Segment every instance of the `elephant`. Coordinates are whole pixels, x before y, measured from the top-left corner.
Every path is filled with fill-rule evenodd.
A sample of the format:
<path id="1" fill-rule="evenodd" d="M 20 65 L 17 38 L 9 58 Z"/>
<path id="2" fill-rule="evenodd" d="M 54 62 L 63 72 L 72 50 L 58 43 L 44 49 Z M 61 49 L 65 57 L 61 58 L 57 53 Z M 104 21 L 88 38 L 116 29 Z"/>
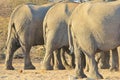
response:
<path id="1" fill-rule="evenodd" d="M 31 4 L 27 4 L 19 5 L 19 6 L 15 8 L 10 17 L 10 19 L 8 29 L 8 35 L 6 44 L 7 48 L 7 51 L 5 63 L 5 69 L 12 70 L 15 68 L 12 65 L 12 61 L 13 55 L 16 50 L 21 47 L 25 56 L 23 57 L 25 58 L 24 61 L 24 69 L 35 69 L 34 65 L 32 63 L 30 57 L 30 53 L 29 55 L 31 47 L 37 45 L 44 45 L 43 32 L 43 20 L 45 16 L 45 15 L 47 12 L 55 3 L 47 3 L 49 4 L 42 5 L 40 6 Z"/>
<path id="2" fill-rule="evenodd" d="M 79 3 L 65 2 L 60 2 L 49 9 L 44 19 L 43 26 L 43 32 L 45 44 L 45 47 L 46 51 L 45 56 L 43 62 L 43 69 L 49 70 L 52 67 L 50 63 L 50 60 L 54 51 L 63 47 L 65 47 L 68 49 L 69 44 L 68 43 L 67 27 L 69 16 L 70 16 L 72 12 Z M 75 66 L 74 63 L 74 58 L 73 58 L 72 62 L 74 66 L 69 67 L 68 65 L 68 67 L 66 66 L 67 69 L 71 68 Z M 62 49 L 63 53 L 66 51 L 65 48 Z"/>
<path id="3" fill-rule="evenodd" d="M 25 65 L 24 69 L 35 69 L 35 68 L 32 63 L 30 58 L 30 54 L 29 53 L 32 46 L 40 45 L 44 45 L 43 32 L 43 20 L 48 10 L 57 3 L 50 3 L 39 6 L 40 5 L 35 5 L 28 3 L 30 4 L 26 4 L 20 5 L 17 7 L 15 9 L 12 13 L 11 15 L 9 24 L 8 29 L 8 36 L 6 44 L 7 46 L 7 51 L 5 63 L 5 69 L 12 70 L 15 68 L 12 65 L 12 61 L 13 55 L 16 50 L 21 47 L 23 51 L 23 52 L 25 55 L 25 61 L 24 65 Z M 64 69 L 64 67 L 68 66 L 66 60 L 65 61 L 64 56 L 62 52 L 60 53 L 60 48 L 57 52 L 57 53 L 55 52 L 54 56 L 51 58 L 55 58 L 54 61 L 54 69 Z M 60 54 L 58 54 L 59 52 Z"/>
<path id="4" fill-rule="evenodd" d="M 100 51 L 109 51 L 109 50 L 117 48 L 120 44 L 120 21 L 120 2 L 118 1 L 114 1 L 112 2 L 89 2 L 83 3 L 78 5 L 72 13 L 69 20 L 68 29 L 69 47 L 70 45 L 69 49 L 71 50 L 71 54 L 74 50 L 75 58 L 75 65 L 76 65 L 75 69 L 76 77 L 82 78 L 80 77 L 85 77 L 84 70 L 83 72 L 82 62 L 83 64 L 81 57 L 78 56 L 81 56 L 81 52 L 82 50 L 87 57 L 88 57 L 89 63 L 90 68 L 88 77 L 92 78 L 93 79 L 100 79 L 104 77 L 99 73 L 97 65 L 95 59 L 95 53 L 99 52 Z"/>
<path id="5" fill-rule="evenodd" d="M 119 70 L 119 61 L 118 61 L 119 59 L 118 59 L 118 51 L 117 51 L 117 48 L 114 49 L 109 51 L 106 51 L 104 52 L 103 51 L 98 53 L 95 57 L 97 62 L 98 66 L 100 69 L 108 69 L 109 67 L 110 71 L 118 71 Z M 115 0 L 88 0 L 93 2 L 100 2 L 100 1 L 103 2 L 104 1 L 104 2 L 111 2 L 111 1 L 115 1 Z M 86 71 L 89 71 L 89 68 L 88 65 L 86 65 Z M 109 62 L 110 61 L 110 58 L 112 59 L 112 62 L 110 66 L 110 62 Z M 111 52 L 112 56 L 110 56 L 110 52 Z M 104 54 L 104 53 L 107 53 L 107 54 Z M 86 1 L 85 1 L 86 2 Z M 114 57 L 113 57 L 114 56 Z M 87 60 L 86 61 L 87 61 Z"/>

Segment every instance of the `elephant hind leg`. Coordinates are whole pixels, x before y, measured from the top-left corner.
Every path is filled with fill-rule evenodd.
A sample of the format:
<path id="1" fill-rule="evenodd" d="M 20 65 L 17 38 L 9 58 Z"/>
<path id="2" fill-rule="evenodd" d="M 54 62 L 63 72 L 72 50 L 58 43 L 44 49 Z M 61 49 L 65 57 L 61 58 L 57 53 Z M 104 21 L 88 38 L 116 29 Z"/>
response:
<path id="1" fill-rule="evenodd" d="M 107 52 L 102 52 L 98 53 L 100 54 L 100 59 L 98 65 L 99 68 L 102 69 L 109 69 L 110 67 L 109 61 L 110 59 L 110 55 L 109 51 L 105 51 Z"/>
<path id="2" fill-rule="evenodd" d="M 68 64 L 66 59 L 65 54 L 66 54 L 65 51 L 64 46 L 62 49 L 61 47 L 61 51 L 60 56 L 61 54 L 61 59 L 62 63 L 65 68 L 65 69 L 70 70 L 68 69 L 72 69 L 72 61 L 70 65 Z M 69 57 L 72 58 L 72 56 Z M 69 53 L 68 52 L 68 54 L 69 54 Z"/>
<path id="3" fill-rule="evenodd" d="M 65 51 L 64 47 L 59 49 L 55 51 L 54 52 L 54 64 L 53 68 L 56 70 L 61 69 L 67 69 L 68 70 L 74 67 L 71 65 L 73 64 L 74 60 L 73 62 L 74 58 L 73 60 L 73 55 L 70 55 L 71 61 L 70 60 L 71 64 L 70 65 L 68 64 L 66 59 L 65 56 Z M 68 52 L 68 54 L 69 54 L 69 53 Z"/>
<path id="4" fill-rule="evenodd" d="M 54 51 L 54 68 L 53 66 L 54 70 L 62 69 L 66 69 L 65 68 L 62 63 L 61 56 L 62 58 L 60 50 L 62 49 L 58 49 L 57 51 Z"/>
<path id="5" fill-rule="evenodd" d="M 50 63 L 51 63 L 51 61 L 53 54 L 53 50 L 48 46 L 46 46 L 46 52 L 44 57 L 43 64 L 41 68 L 41 69 L 48 70 L 52 70 L 53 68 Z"/>
<path id="6" fill-rule="evenodd" d="M 35 69 L 34 65 L 32 64 L 30 56 L 30 52 L 31 46 L 22 46 L 22 50 L 24 54 L 24 69 L 28 70 L 29 69 Z"/>
<path id="7" fill-rule="evenodd" d="M 119 69 L 119 56 L 118 55 L 117 48 L 116 48 L 112 50 L 112 63 L 110 69 L 110 71 L 118 71 Z"/>
<path id="8" fill-rule="evenodd" d="M 12 65 L 13 56 L 15 51 L 20 47 L 19 42 L 16 42 L 18 41 L 14 38 L 11 38 L 7 46 L 7 50 L 5 62 L 5 69 L 10 70 L 14 70 L 14 67 Z"/>
<path id="9" fill-rule="evenodd" d="M 84 64 L 83 66 L 84 62 L 83 64 L 83 59 L 82 55 L 83 57 L 82 53 L 83 54 L 81 50 L 78 46 L 76 42 L 74 42 L 74 47 L 75 61 L 75 72 L 76 78 L 83 78 L 87 77 L 84 73 L 83 68 L 84 70 Z"/>
<path id="10" fill-rule="evenodd" d="M 85 71 L 88 72 L 89 72 L 89 61 L 87 56 L 87 54 L 85 59 L 86 59 Z"/>
<path id="11" fill-rule="evenodd" d="M 75 49 L 75 65 L 76 63 L 75 67 L 76 77 L 79 78 L 83 78 L 87 77 L 84 73 L 83 69 L 84 67 L 83 56 L 82 58 L 83 54 L 82 56 L 82 51 L 78 49 Z"/>
<path id="12" fill-rule="evenodd" d="M 89 73 L 90 77 L 94 79 L 99 79 L 104 78 L 102 76 L 98 71 L 97 62 L 96 64 L 95 57 L 93 56 L 88 56 L 89 62 L 89 69 L 90 67 Z"/>

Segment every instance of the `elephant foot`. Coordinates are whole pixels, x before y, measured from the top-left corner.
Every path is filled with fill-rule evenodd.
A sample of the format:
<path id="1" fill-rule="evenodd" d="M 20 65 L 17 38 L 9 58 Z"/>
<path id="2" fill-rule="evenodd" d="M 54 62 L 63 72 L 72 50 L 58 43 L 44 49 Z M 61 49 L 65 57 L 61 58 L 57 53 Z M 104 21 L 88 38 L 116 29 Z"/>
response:
<path id="1" fill-rule="evenodd" d="M 65 66 L 65 69 L 68 70 L 74 69 L 74 67 L 70 66 Z"/>
<path id="2" fill-rule="evenodd" d="M 103 69 L 109 69 L 110 67 L 110 65 L 108 64 L 103 65 L 105 64 L 98 64 L 98 68 Z"/>
<path id="3" fill-rule="evenodd" d="M 84 71 L 87 72 L 89 72 L 89 68 L 87 67 L 85 67 Z"/>
<path id="4" fill-rule="evenodd" d="M 35 66 L 31 64 L 32 65 L 27 65 L 23 68 L 26 70 L 30 70 L 33 69 L 31 70 L 35 69 Z"/>
<path id="5" fill-rule="evenodd" d="M 6 66 L 5 69 L 8 70 L 14 70 L 14 67 L 12 66 Z"/>
<path id="6" fill-rule="evenodd" d="M 42 68 L 40 69 L 45 70 L 53 70 L 53 67 L 52 66 L 44 65 L 40 67 Z"/>
<path id="7" fill-rule="evenodd" d="M 54 66 L 53 69 L 56 70 L 61 70 L 66 69 L 62 66 Z"/>
<path id="8" fill-rule="evenodd" d="M 98 73 L 96 74 L 91 73 L 87 76 L 91 79 L 103 79 L 103 76 L 102 75 Z"/>
<path id="9" fill-rule="evenodd" d="M 60 70 L 64 70 L 66 68 L 62 66 L 59 67 Z"/>
<path id="10" fill-rule="evenodd" d="M 58 66 L 54 66 L 53 69 L 55 70 L 59 70 L 59 67 Z"/>
<path id="11" fill-rule="evenodd" d="M 83 73 L 81 74 L 76 74 L 75 77 L 77 79 L 83 78 L 87 78 L 87 76 Z"/>
<path id="12" fill-rule="evenodd" d="M 119 68 L 117 67 L 111 67 L 110 70 L 111 72 L 118 71 L 119 71 Z"/>

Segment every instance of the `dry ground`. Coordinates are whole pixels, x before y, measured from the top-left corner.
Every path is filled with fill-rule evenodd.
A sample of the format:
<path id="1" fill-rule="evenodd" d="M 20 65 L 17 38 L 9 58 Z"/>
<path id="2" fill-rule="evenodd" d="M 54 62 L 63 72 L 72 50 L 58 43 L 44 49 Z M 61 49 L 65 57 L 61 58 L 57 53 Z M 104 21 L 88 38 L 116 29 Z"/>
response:
<path id="1" fill-rule="evenodd" d="M 4 70 L 4 57 L 5 51 L 4 49 L 5 43 L 7 36 L 7 27 L 9 19 L 9 17 L 13 9 L 13 7 L 11 6 L 15 6 L 19 3 L 14 4 L 16 3 L 10 3 L 10 1 L 15 1 L 17 2 L 18 0 L 4 0 L 0 0 L 0 80 L 75 80 L 74 77 L 74 70 L 57 70 L 45 71 L 40 69 L 41 62 L 43 59 L 43 55 L 44 57 L 43 52 L 44 52 L 40 46 L 39 46 L 32 48 L 31 53 L 32 60 L 34 65 L 36 66 L 36 70 L 23 70 L 23 59 L 15 59 L 13 60 L 13 64 L 15 68 L 15 70 Z M 118 72 L 111 72 L 107 69 L 105 70 L 100 70 L 101 74 L 104 76 L 105 80 L 120 80 L 120 71 Z M 19 49 L 16 53 L 17 54 L 22 52 Z M 43 1 L 45 0 L 41 0 L 39 1 Z M 18 1 L 22 1 L 22 0 L 20 0 Z M 35 0 L 30 0 L 33 1 Z M 13 4 L 15 5 L 11 5 L 12 4 Z M 24 0 L 23 0 L 23 1 L 26 1 Z M 88 74 L 87 72 L 86 74 Z"/>
<path id="2" fill-rule="evenodd" d="M 47 70 L 49 71 L 42 70 L 40 69 L 41 65 L 40 67 L 41 63 L 40 64 L 41 60 L 37 59 L 34 59 L 32 60 L 34 65 L 36 66 L 36 70 L 23 70 L 23 59 L 14 59 L 13 64 L 15 68 L 15 70 L 4 70 L 4 64 L 3 62 L 5 61 L 0 62 L 0 80 L 92 80 L 90 79 L 75 79 L 74 76 L 74 70 Z M 102 74 L 104 78 L 103 80 L 120 80 L 120 71 L 116 72 L 111 72 L 107 69 L 101 69 L 99 70 L 101 74 Z M 88 74 L 86 71 L 85 73 L 88 75 Z"/>

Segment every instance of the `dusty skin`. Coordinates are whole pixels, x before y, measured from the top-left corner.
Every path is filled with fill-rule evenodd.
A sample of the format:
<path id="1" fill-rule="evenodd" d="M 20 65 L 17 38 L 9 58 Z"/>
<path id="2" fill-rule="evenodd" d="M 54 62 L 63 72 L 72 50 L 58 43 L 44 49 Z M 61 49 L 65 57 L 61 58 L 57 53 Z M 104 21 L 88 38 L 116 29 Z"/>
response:
<path id="1" fill-rule="evenodd" d="M 90 79 L 75 79 L 74 76 L 74 70 L 46 70 L 48 71 L 44 70 L 41 70 L 40 67 L 41 63 L 39 62 L 42 61 L 38 59 L 34 59 L 32 60 L 34 65 L 36 66 L 36 70 L 23 70 L 23 59 L 14 59 L 13 62 L 13 64 L 15 68 L 15 70 L 4 70 L 4 60 L 1 60 L 0 63 L 0 80 L 92 80 Z M 120 80 L 120 71 L 116 72 L 111 72 L 107 69 L 100 69 L 100 73 L 102 74 L 104 78 L 103 80 Z M 86 71 L 85 73 L 88 75 L 88 74 Z"/>
<path id="2" fill-rule="evenodd" d="M 74 70 L 54 70 L 48 71 L 42 70 L 40 69 L 41 61 L 40 59 L 34 59 L 36 58 L 32 59 L 32 61 L 36 68 L 36 70 L 23 70 L 23 59 L 14 59 L 13 61 L 13 65 L 15 68 L 15 70 L 5 70 L 4 67 L 4 60 L 1 60 L 0 58 L 0 80 L 91 80 L 89 79 L 74 79 Z M 10 14 L 12 11 L 10 7 L 8 6 L 7 2 L 3 2 L 6 1 L 10 1 L 8 0 L 0 0 L 0 54 L 1 54 L 4 52 L 2 51 L 7 37 L 7 27 L 9 19 Z M 120 80 L 120 71 L 118 72 L 111 72 L 107 69 L 103 70 L 104 69 L 100 70 L 100 72 L 103 76 L 105 79 L 103 80 Z M 33 53 L 32 57 L 37 56 L 37 57 L 41 57 L 40 55 L 38 56 L 38 53 L 40 49 L 38 47 L 36 50 L 32 50 L 31 54 L 32 53 Z M 3 6 L 3 3 L 5 3 L 5 6 Z M 18 0 L 13 0 L 16 1 Z M 44 0 L 40 0 L 42 1 Z"/>

